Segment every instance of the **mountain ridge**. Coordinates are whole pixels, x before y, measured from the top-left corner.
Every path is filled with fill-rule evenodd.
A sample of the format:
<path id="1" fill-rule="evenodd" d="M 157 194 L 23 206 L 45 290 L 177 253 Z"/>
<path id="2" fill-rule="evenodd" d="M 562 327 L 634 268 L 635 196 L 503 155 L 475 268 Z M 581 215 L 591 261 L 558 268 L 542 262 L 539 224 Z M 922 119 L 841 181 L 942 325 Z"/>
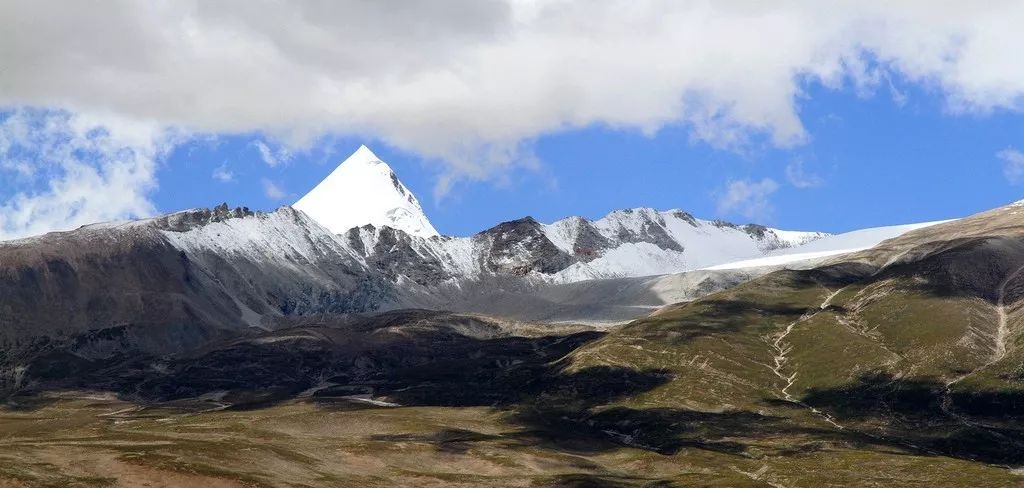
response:
<path id="1" fill-rule="evenodd" d="M 6 422 L 27 427 L 66 418 L 63 408 L 88 408 L 88 427 L 42 437 L 24 428 L 19 449 L 52 449 L 84 438 L 122 440 L 133 431 L 161 441 L 157 459 L 135 457 L 139 444 L 127 446 L 134 462 L 162 462 L 171 454 L 189 466 L 205 467 L 208 457 L 235 468 L 229 476 L 253 476 L 252 449 L 272 444 L 273 469 L 258 472 L 261 480 L 278 480 L 281 465 L 320 469 L 321 459 L 294 455 L 309 452 L 309 442 L 343 442 L 323 451 L 344 454 L 332 465 L 393 478 L 392 466 L 408 474 L 410 452 L 466 467 L 463 486 L 506 486 L 529 470 L 565 474 L 595 486 L 650 486 L 652 479 L 678 485 L 770 486 L 1016 486 L 1023 466 L 1024 372 L 1024 207 L 1011 205 L 951 222 L 913 230 L 875 246 L 801 268 L 748 275 L 603 332 L 578 325 L 524 323 L 502 315 L 437 311 L 442 299 L 418 310 L 407 300 L 402 310 L 353 313 L 325 288 L 339 256 L 315 251 L 345 246 L 351 234 L 378 249 L 428 241 L 391 228 L 365 226 L 337 236 L 301 212 L 287 208 L 268 214 L 216 210 L 118 230 L 134 238 L 108 241 L 109 227 L 51 237 L 0 257 L 0 295 L 9 312 L 0 316 L 8 346 L 0 364 L 13 407 Z M 63 322 L 18 322 L 18 289 L 51 301 L 29 304 L 46 311 L 77 295 L 63 288 L 80 282 L 108 301 L 78 300 L 95 326 L 68 336 Z M 603 303 L 616 301 L 624 287 L 642 295 L 656 289 L 637 280 L 615 279 L 545 287 L 529 308 L 546 298 L 573 308 L 590 307 L 579 292 L 593 291 Z M 527 281 L 511 274 L 491 274 L 460 286 L 483 294 L 481 303 L 499 301 Z M 443 288 L 458 297 L 458 285 L 422 285 L 399 278 L 381 281 L 381 296 L 404 301 L 409 294 Z M 288 309 L 252 328 L 230 304 L 258 300 Z M 352 255 L 347 294 L 357 293 L 359 279 L 374 279 L 371 247 Z M 313 246 L 264 232 L 246 242 L 225 237 L 254 228 L 286 230 L 306 226 Z M 231 446 L 197 457 L 194 437 L 181 442 L 184 424 L 219 434 L 211 444 Z M 280 302 L 267 297 L 303 274 L 305 264 L 326 267 Z M 183 303 L 194 308 L 160 307 L 176 320 L 154 323 L 163 316 L 111 297 L 144 296 L 148 306 Z M 440 485 L 451 484 L 452 474 L 425 462 L 409 485 L 433 472 Z M 182 327 L 219 309 L 227 327 Z M 522 225 L 539 237 L 535 220 L 522 219 L 491 234 L 517 235 Z M 509 469 L 480 475 L 473 471 L 496 459 Z M 10 266 L 21 253 L 43 257 L 33 266 Z M 146 285 L 127 294 L 115 286 L 136 277 Z M 47 326 L 44 337 L 11 336 L 23 325 L 31 332 Z M 141 347 L 177 338 L 180 350 Z M 670 277 L 705 279 L 720 275 L 704 270 Z M 213 294 L 221 298 L 208 310 L 195 300 Z M 168 236 L 190 240 L 184 247 L 166 246 Z M 538 486 L 578 486 L 545 477 Z M 372 455 L 370 469 L 350 460 Z M 238 428 L 241 422 L 254 422 L 259 429 Z M 93 240 L 114 245 L 80 246 Z M 596 462 L 580 464 L 581 452 Z"/>
<path id="2" fill-rule="evenodd" d="M 298 317 L 370 313 L 411 307 L 484 313 L 495 311 L 524 318 L 590 321 L 603 318 L 604 324 L 640 317 L 675 300 L 691 300 L 772 270 L 707 271 L 663 280 L 641 277 L 687 272 L 719 262 L 752 257 L 820 240 L 825 234 L 781 231 L 754 224 L 741 225 L 698 219 L 680 210 L 625 209 L 595 220 L 571 217 L 545 225 L 530 217 L 505 222 L 467 237 L 412 234 L 386 224 L 364 224 L 339 233 L 301 210 L 286 206 L 267 213 L 223 204 L 211 209 L 193 209 L 135 221 L 94 224 L 75 230 L 0 243 L 0 298 L 9 310 L 0 320 L 13 365 L 57 351 L 101 361 L 116 352 L 174 353 L 248 329 L 272 330 Z M 395 190 L 402 185 L 387 169 L 386 184 Z M 372 154 L 367 149 L 362 155 L 364 164 Z M 404 201 L 416 201 L 409 192 Z"/>
<path id="3" fill-rule="evenodd" d="M 1024 204 L 1015 204 L 936 225 L 876 229 L 824 237 L 697 219 L 682 211 L 623 210 L 593 221 L 576 217 L 545 225 L 530 217 L 509 221 L 467 237 L 419 236 L 385 225 L 366 224 L 338 234 L 302 211 L 287 206 L 266 213 L 219 205 L 137 221 L 91 225 L 71 231 L 0 243 L 0 385 L 17 465 L 31 468 L 16 473 L 50 473 L 37 460 L 101 456 L 113 445 L 134 464 L 201 471 L 217 462 L 217 476 L 280 484 L 282 467 L 306 474 L 309 486 L 365 483 L 367 475 L 422 484 L 426 471 L 445 487 L 455 478 L 446 465 L 461 462 L 466 486 L 507 486 L 523 480 L 523 472 L 563 475 L 525 480 L 532 486 L 632 486 L 713 484 L 732 486 L 898 485 L 909 470 L 916 474 L 908 485 L 1014 486 L 1024 465 L 1024 369 Z M 647 270 L 688 269 L 731 253 L 775 257 L 790 259 L 781 264 L 636 277 Z M 321 477 L 325 465 L 349 478 Z M 410 452 L 427 461 L 410 470 Z M 481 466 L 500 466 L 502 471 L 477 474 Z M 338 462 L 324 463 L 316 448 Z"/>

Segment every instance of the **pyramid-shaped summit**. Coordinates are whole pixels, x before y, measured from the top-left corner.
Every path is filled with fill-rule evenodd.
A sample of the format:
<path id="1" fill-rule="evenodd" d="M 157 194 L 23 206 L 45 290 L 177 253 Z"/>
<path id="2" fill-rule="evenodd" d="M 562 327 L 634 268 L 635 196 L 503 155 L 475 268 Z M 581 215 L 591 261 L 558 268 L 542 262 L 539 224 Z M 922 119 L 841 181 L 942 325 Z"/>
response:
<path id="1" fill-rule="evenodd" d="M 313 189 L 294 204 L 294 208 L 303 212 L 334 233 L 343 233 L 354 227 L 370 224 L 378 227 L 388 226 L 416 236 L 425 237 L 438 236 L 437 232 L 425 215 L 419 202 L 405 185 L 401 183 L 391 168 L 364 145 L 359 148 Z"/>

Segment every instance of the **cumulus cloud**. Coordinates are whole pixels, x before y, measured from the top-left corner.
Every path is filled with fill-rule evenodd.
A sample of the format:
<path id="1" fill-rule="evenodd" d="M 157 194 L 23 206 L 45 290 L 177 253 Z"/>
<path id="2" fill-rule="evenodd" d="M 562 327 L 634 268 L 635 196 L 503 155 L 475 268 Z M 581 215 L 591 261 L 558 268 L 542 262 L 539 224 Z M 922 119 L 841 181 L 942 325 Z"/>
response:
<path id="1" fill-rule="evenodd" d="M 155 211 L 147 196 L 156 186 L 157 160 L 168 152 L 174 144 L 174 136 L 156 125 L 125 121 L 117 117 L 90 117 L 66 112 L 21 109 L 0 114 L 0 221 L 0 239 L 10 239 L 57 230 L 65 230 L 93 222 L 148 216 Z"/>
<path id="2" fill-rule="evenodd" d="M 736 214 L 751 220 L 762 222 L 769 220 L 774 210 L 768 198 L 779 189 L 778 183 L 768 177 L 759 181 L 745 180 L 736 180 L 728 182 L 725 189 L 718 198 L 717 210 L 720 215 Z"/>
<path id="3" fill-rule="evenodd" d="M 380 140 L 441 164 L 436 191 L 440 195 L 458 181 L 500 179 L 508 168 L 530 161 L 532 142 L 543 135 L 595 125 L 652 134 L 668 125 L 686 126 L 695 142 L 739 150 L 753 143 L 789 147 L 809 140 L 798 107 L 808 83 L 869 95 L 897 80 L 901 86 L 924 85 L 943 96 L 950 113 L 1024 109 L 1024 65 L 1009 46 L 1024 45 L 1024 1 L 965 2 L 954 0 L 719 1 L 615 0 L 448 0 L 399 2 L 246 0 L 151 2 L 40 2 L 0 2 L 0 109 L 26 106 L 60 110 L 73 119 L 103 113 L 121 122 L 110 134 L 125 130 L 131 120 L 147 131 L 167 129 L 203 134 L 261 134 L 297 149 L 326 134 Z M 76 199 L 68 177 L 58 175 L 46 192 L 26 191 L 0 204 L 28 212 L 34 195 L 51 195 L 53 222 L 79 222 L 93 211 L 77 210 L 59 219 L 61 198 Z M 138 163 L 129 201 L 94 216 L 146 213 L 145 188 L 155 185 L 149 163 Z M 4 177 L 38 181 L 37 162 L 8 154 Z M 98 165 L 90 165 L 97 186 L 109 184 L 114 176 Z M 42 229 L 16 217 L 4 217 L 6 229 Z M 145 162 L 154 156 L 151 140 L 132 150 Z M 288 153 L 268 152 L 263 160 L 274 166 Z"/>
<path id="4" fill-rule="evenodd" d="M 1003 173 L 1008 182 L 1015 185 L 1024 181 L 1024 153 L 1012 148 L 1007 148 L 996 153 L 997 158 L 1003 162 Z"/>
<path id="5" fill-rule="evenodd" d="M 440 183 L 489 178 L 520 159 L 534 137 L 593 124 L 653 133 L 668 124 L 688 125 L 694 139 L 722 147 L 744 146 L 755 135 L 783 147 L 808 139 L 796 106 L 805 83 L 818 82 L 832 87 L 851 86 L 866 93 L 893 77 L 934 87 L 945 94 L 950 111 L 1020 110 L 1024 93 L 1024 66 L 1008 46 L 1024 44 L 1024 1 L 969 2 L 942 0 L 801 2 L 617 0 L 586 1 L 460 0 L 393 2 L 279 2 L 268 0 L 181 1 L 171 2 L 5 2 L 0 5 L 0 105 L 57 106 L 80 112 L 99 110 L 209 133 L 264 131 L 296 145 L 328 132 L 374 138 L 439 161 L 446 169 Z"/>

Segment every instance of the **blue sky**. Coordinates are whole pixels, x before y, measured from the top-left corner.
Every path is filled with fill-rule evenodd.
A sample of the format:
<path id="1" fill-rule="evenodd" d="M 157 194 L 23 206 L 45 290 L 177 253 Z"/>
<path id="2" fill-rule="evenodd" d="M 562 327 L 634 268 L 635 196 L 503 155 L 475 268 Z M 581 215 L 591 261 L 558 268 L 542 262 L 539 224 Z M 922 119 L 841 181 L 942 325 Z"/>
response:
<path id="1" fill-rule="evenodd" d="M 840 232 L 864 227 L 954 218 L 1020 199 L 1024 173 L 1024 66 L 1013 46 L 1024 45 L 1024 2 L 846 1 L 796 2 L 613 0 L 453 0 L 446 2 L 268 2 L 183 0 L 165 3 L 68 3 L 57 9 L 36 1 L 0 4 L 0 234 L 5 239 L 224 202 L 265 210 L 294 202 L 363 142 L 389 163 L 418 196 L 434 225 L 444 234 L 467 235 L 527 214 L 546 222 L 574 214 L 593 218 L 627 207 L 682 208 L 700 217 L 763 223 L 787 229 Z"/>
<path id="2" fill-rule="evenodd" d="M 633 130 L 618 130 L 600 126 L 541 137 L 532 144 L 541 167 L 514 170 L 505 181 L 463 182 L 439 199 L 434 194 L 439 165 L 383 143 L 351 137 L 326 140 L 274 167 L 265 163 L 256 144 L 264 139 L 255 134 L 194 141 L 177 148 L 160 170 L 160 186 L 153 199 L 161 212 L 225 202 L 266 210 L 294 201 L 323 178 L 359 144 L 366 142 L 419 197 L 429 218 L 443 234 L 469 235 L 502 221 L 529 215 L 546 222 L 573 215 L 597 218 L 614 209 L 645 206 L 661 209 L 681 208 L 703 218 L 764 222 L 783 228 L 842 232 L 858 228 L 952 218 L 987 209 L 1024 197 L 1020 187 L 1007 180 L 997 152 L 1024 142 L 1024 117 L 1012 112 L 966 115 L 950 113 L 939 95 L 913 86 L 900 86 L 900 104 L 888 89 L 868 95 L 811 84 L 798 108 L 810 136 L 807 142 L 791 148 L 777 148 L 763 141 L 741 150 L 723 149 L 692 141 L 686 126 L 665 127 L 652 136 Z M 766 177 L 778 183 L 778 189 L 767 198 L 771 208 L 749 216 L 740 211 L 720 211 L 717 204 L 730 181 L 745 180 L 761 181 Z M 787 168 L 802 167 L 804 187 L 797 187 L 787 177 Z M 263 181 L 269 180 L 287 194 L 280 198 L 267 197 Z M 232 173 L 232 181 L 221 181 L 211 176 L 217 167 Z"/>

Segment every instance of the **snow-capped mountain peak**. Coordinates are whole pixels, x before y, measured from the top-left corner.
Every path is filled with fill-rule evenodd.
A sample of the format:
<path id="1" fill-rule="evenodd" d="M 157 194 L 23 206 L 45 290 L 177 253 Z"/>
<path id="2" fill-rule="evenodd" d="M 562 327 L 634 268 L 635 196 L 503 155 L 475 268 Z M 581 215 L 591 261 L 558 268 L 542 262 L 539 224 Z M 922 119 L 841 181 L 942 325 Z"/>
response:
<path id="1" fill-rule="evenodd" d="M 367 147 L 363 145 L 343 162 L 317 186 L 294 204 L 294 208 L 303 212 L 334 233 L 341 234 L 352 228 L 370 224 L 376 227 L 388 226 L 416 236 L 425 237 L 438 236 L 437 232 L 425 215 L 419 202 L 406 186 L 400 182 L 393 170 Z"/>
<path id="2" fill-rule="evenodd" d="M 678 209 L 660 211 L 650 208 L 633 208 L 613 211 L 602 218 L 593 221 L 578 217 L 572 217 L 541 226 L 543 232 L 557 248 L 575 258 L 576 262 L 551 276 L 554 281 L 569 282 L 586 279 L 663 274 L 681 272 L 716 264 L 744 259 L 748 256 L 759 257 L 773 251 L 803 244 L 829 235 L 821 232 L 786 231 L 753 224 L 737 225 L 726 222 L 702 220 Z"/>

